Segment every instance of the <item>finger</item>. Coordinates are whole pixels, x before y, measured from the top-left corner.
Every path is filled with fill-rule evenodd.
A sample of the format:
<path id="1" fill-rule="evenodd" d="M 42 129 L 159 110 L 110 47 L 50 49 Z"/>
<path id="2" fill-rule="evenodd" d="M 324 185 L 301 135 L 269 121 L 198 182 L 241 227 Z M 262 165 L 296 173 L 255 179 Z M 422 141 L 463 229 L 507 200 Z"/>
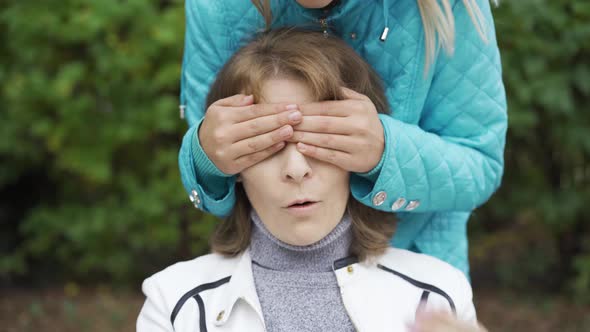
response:
<path id="1" fill-rule="evenodd" d="M 488 330 L 482 323 L 478 322 L 477 325 L 479 330 L 477 331 L 480 332 L 488 332 Z"/>
<path id="2" fill-rule="evenodd" d="M 409 324 L 410 328 L 407 330 L 414 332 L 463 332 L 459 330 L 454 330 L 452 326 L 451 327 L 444 323 L 442 323 L 436 320 L 425 320 L 423 321 L 417 321 Z"/>
<path id="3" fill-rule="evenodd" d="M 294 111 L 282 112 L 281 113 L 259 117 L 235 124 L 232 128 L 232 141 L 235 142 L 248 138 L 260 135 L 277 129 L 285 125 L 295 125 L 301 122 L 302 118 L 302 114 L 298 111 Z"/>
<path id="4" fill-rule="evenodd" d="M 232 112 L 233 116 L 235 122 L 242 122 L 250 120 L 256 118 L 264 116 L 272 115 L 287 111 L 293 111 L 298 110 L 297 105 L 293 104 L 280 103 L 268 104 L 254 104 L 243 107 Z"/>
<path id="5" fill-rule="evenodd" d="M 352 154 L 353 151 L 356 151 L 356 141 L 352 136 L 345 135 L 318 133 L 295 131 L 292 136 L 288 141 L 296 143 L 299 142 L 306 144 L 340 151 Z"/>
<path id="6" fill-rule="evenodd" d="M 230 155 L 234 156 L 234 159 L 264 150 L 275 144 L 283 141 L 290 137 L 293 133 L 293 128 L 289 124 L 276 130 L 260 135 L 244 139 L 233 144 L 230 149 Z"/>
<path id="7" fill-rule="evenodd" d="M 343 169 L 347 170 L 351 168 L 351 155 L 347 153 L 340 151 L 323 148 L 309 145 L 302 143 L 297 143 L 297 150 L 306 155 L 315 159 L 333 164 Z"/>
<path id="8" fill-rule="evenodd" d="M 241 171 L 256 164 L 266 159 L 282 149 L 285 145 L 285 142 L 280 142 L 265 149 L 254 153 L 245 155 L 238 158 L 235 162 L 239 167 Z"/>
<path id="9" fill-rule="evenodd" d="M 415 325 L 420 327 L 421 331 L 455 332 L 474 332 L 475 327 L 459 320 L 456 318 L 445 312 L 425 312 L 417 314 Z"/>
<path id="10" fill-rule="evenodd" d="M 478 328 L 478 332 L 488 332 L 487 328 L 479 322 L 477 324 Z"/>
<path id="11" fill-rule="evenodd" d="M 316 102 L 298 105 L 300 109 L 304 116 L 315 115 L 327 116 L 344 117 L 350 115 L 350 112 L 345 101 L 337 100 L 335 101 L 326 101 Z"/>
<path id="12" fill-rule="evenodd" d="M 221 99 L 213 103 L 213 105 L 229 107 L 236 107 L 245 106 L 249 105 L 253 103 L 253 95 L 248 95 L 238 94 L 222 99 Z"/>
<path id="13" fill-rule="evenodd" d="M 351 89 L 345 87 L 341 87 L 342 92 L 343 96 L 347 99 L 364 100 L 370 100 L 370 98 L 363 94 L 357 92 Z"/>
<path id="14" fill-rule="evenodd" d="M 340 134 L 352 134 L 356 132 L 354 125 L 351 124 L 350 119 L 346 118 L 339 117 L 323 116 L 303 116 L 301 123 L 295 126 L 295 130 L 301 131 L 321 133 Z"/>
<path id="15" fill-rule="evenodd" d="M 441 322 L 446 322 L 448 323 L 457 321 L 457 318 L 449 313 L 450 312 L 439 310 L 425 309 L 417 312 L 417 317 L 416 315 L 417 320 L 421 320 L 428 321 L 426 320 Z"/>

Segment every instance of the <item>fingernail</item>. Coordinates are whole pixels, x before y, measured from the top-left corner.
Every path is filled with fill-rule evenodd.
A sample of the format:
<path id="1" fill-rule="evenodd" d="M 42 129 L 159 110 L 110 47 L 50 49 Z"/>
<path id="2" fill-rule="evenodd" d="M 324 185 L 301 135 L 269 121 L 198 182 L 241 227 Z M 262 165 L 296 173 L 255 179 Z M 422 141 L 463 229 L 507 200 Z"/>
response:
<path id="1" fill-rule="evenodd" d="M 301 151 L 305 151 L 306 149 L 306 145 L 302 143 L 298 142 L 300 143 L 297 143 L 297 148 Z"/>
<path id="2" fill-rule="evenodd" d="M 406 324 L 406 328 L 408 332 L 416 332 L 420 331 L 418 326 L 415 324 L 413 324 L 409 323 L 411 324 Z"/>
<path id="3" fill-rule="evenodd" d="M 280 135 L 285 138 L 290 136 L 292 133 L 292 128 L 289 126 L 280 130 Z"/>
<path id="4" fill-rule="evenodd" d="M 244 97 L 243 100 L 245 102 L 249 102 L 253 99 L 253 95 L 248 95 Z"/>
<path id="5" fill-rule="evenodd" d="M 288 117 L 290 121 L 297 121 L 301 120 L 302 114 L 298 111 L 294 111 L 296 112 L 290 113 Z"/>
<path id="6" fill-rule="evenodd" d="M 277 150 L 282 149 L 284 147 L 285 143 L 284 142 L 280 142 L 276 144 L 275 147 Z"/>
<path id="7" fill-rule="evenodd" d="M 299 107 L 295 104 L 290 104 L 286 106 L 286 110 L 297 110 L 298 108 Z"/>

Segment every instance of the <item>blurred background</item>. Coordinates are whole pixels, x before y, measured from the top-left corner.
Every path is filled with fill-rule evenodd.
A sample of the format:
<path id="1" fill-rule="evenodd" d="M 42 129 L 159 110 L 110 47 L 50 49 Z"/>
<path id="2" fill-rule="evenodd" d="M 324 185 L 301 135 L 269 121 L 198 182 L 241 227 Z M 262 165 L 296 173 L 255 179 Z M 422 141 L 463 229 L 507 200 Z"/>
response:
<path id="1" fill-rule="evenodd" d="M 181 183 L 176 159 L 186 124 L 178 115 L 179 78 L 184 34 L 184 1 L 106 0 L 94 1 L 72 0 L 21 1 L 3 0 L 0 8 L 0 331 L 131 331 L 143 300 L 139 284 L 147 276 L 174 262 L 207 252 L 207 236 L 216 221 L 191 207 Z M 472 276 L 480 318 L 491 331 L 590 331 L 590 109 L 590 2 L 586 0 L 505 0 L 494 10 L 509 104 L 509 125 L 503 186 L 485 206 L 474 212 L 469 229 Z"/>

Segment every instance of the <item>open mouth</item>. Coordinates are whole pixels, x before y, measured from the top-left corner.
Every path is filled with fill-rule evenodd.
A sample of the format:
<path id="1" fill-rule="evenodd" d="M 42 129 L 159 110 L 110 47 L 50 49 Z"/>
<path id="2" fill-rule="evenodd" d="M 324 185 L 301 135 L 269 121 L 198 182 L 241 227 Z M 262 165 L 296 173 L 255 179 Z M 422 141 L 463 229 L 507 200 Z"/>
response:
<path id="1" fill-rule="evenodd" d="M 305 207 L 310 206 L 316 203 L 317 202 L 307 201 L 306 202 L 298 203 L 293 204 L 288 207 Z"/>
<path id="2" fill-rule="evenodd" d="M 295 200 L 290 203 L 290 204 L 286 206 L 286 208 L 291 209 L 301 209 L 311 207 L 317 203 L 320 202 L 310 199 L 306 198 L 302 198 L 302 199 Z"/>
<path id="3" fill-rule="evenodd" d="M 319 206 L 320 201 L 316 201 L 307 199 L 302 199 L 291 202 L 286 208 L 287 211 L 294 216 L 299 217 L 308 217 L 314 214 L 317 210 Z"/>

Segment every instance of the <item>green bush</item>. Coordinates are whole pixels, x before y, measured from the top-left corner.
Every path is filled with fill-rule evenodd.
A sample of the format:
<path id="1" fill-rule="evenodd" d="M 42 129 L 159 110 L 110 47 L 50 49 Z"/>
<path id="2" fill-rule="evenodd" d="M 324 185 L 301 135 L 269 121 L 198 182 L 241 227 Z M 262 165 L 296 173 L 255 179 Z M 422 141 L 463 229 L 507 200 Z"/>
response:
<path id="1" fill-rule="evenodd" d="M 586 1 L 564 1 L 521 0 L 517 1 L 503 1 L 496 11 L 496 25 L 502 56 L 509 111 L 509 128 L 506 152 L 505 174 L 502 187 L 489 203 L 477 212 L 471 223 L 474 266 L 497 275 L 505 284 L 524 286 L 574 290 L 579 299 L 590 300 L 590 232 L 588 203 L 590 199 L 590 114 L 586 111 L 590 100 L 590 3 Z M 512 252 L 496 264 L 482 264 L 486 257 L 494 257 L 499 251 Z M 542 233 L 542 242 L 532 246 L 530 239 Z M 485 252 L 491 241 L 497 250 Z M 507 266 L 511 266 L 510 273 L 504 273 Z M 515 237 L 517 241 L 506 240 Z"/>
<path id="2" fill-rule="evenodd" d="M 177 116 L 178 91 L 184 32 L 184 5 L 182 1 L 107 0 L 17 1 L 6 1 L 0 14 L 0 38 L 2 45 L 0 75 L 0 239 L 0 277 L 5 283 L 20 279 L 42 282 L 46 280 L 138 280 L 172 262 L 204 252 L 214 218 L 201 215 L 189 203 L 181 184 L 177 163 L 178 149 L 187 124 Z M 495 11 L 498 37 L 502 52 L 510 122 L 503 186 L 487 205 L 476 211 L 470 224 L 474 283 L 488 280 L 503 286 L 568 290 L 582 300 L 590 299 L 590 212 L 586 205 L 590 200 L 590 114 L 586 110 L 590 100 L 590 2 L 583 0 L 524 0 L 503 2 Z"/>
<path id="3" fill-rule="evenodd" d="M 5 197 L 0 208 L 3 219 L 18 226 L 4 226 L 14 231 L 2 239 L 10 252 L 0 259 L 0 274 L 7 278 L 19 273 L 34 275 L 39 264 L 57 277 L 92 279 L 105 276 L 118 279 L 137 278 L 182 256 L 205 250 L 206 243 L 203 239 L 212 224 L 211 220 L 201 223 L 193 222 L 201 217 L 190 205 L 181 184 L 177 163 L 179 144 L 186 125 L 177 114 L 178 85 L 184 35 L 184 11 L 182 1 L 159 2 L 139 0 L 120 1 L 110 0 L 90 1 L 70 0 L 37 2 L 13 1 L 0 13 L 0 34 L 3 46 L 0 99 L 3 110 L 0 116 L 0 159 L 7 161 L 0 164 L 0 187 Z M 19 205 L 26 210 L 21 214 L 13 205 Z"/>

